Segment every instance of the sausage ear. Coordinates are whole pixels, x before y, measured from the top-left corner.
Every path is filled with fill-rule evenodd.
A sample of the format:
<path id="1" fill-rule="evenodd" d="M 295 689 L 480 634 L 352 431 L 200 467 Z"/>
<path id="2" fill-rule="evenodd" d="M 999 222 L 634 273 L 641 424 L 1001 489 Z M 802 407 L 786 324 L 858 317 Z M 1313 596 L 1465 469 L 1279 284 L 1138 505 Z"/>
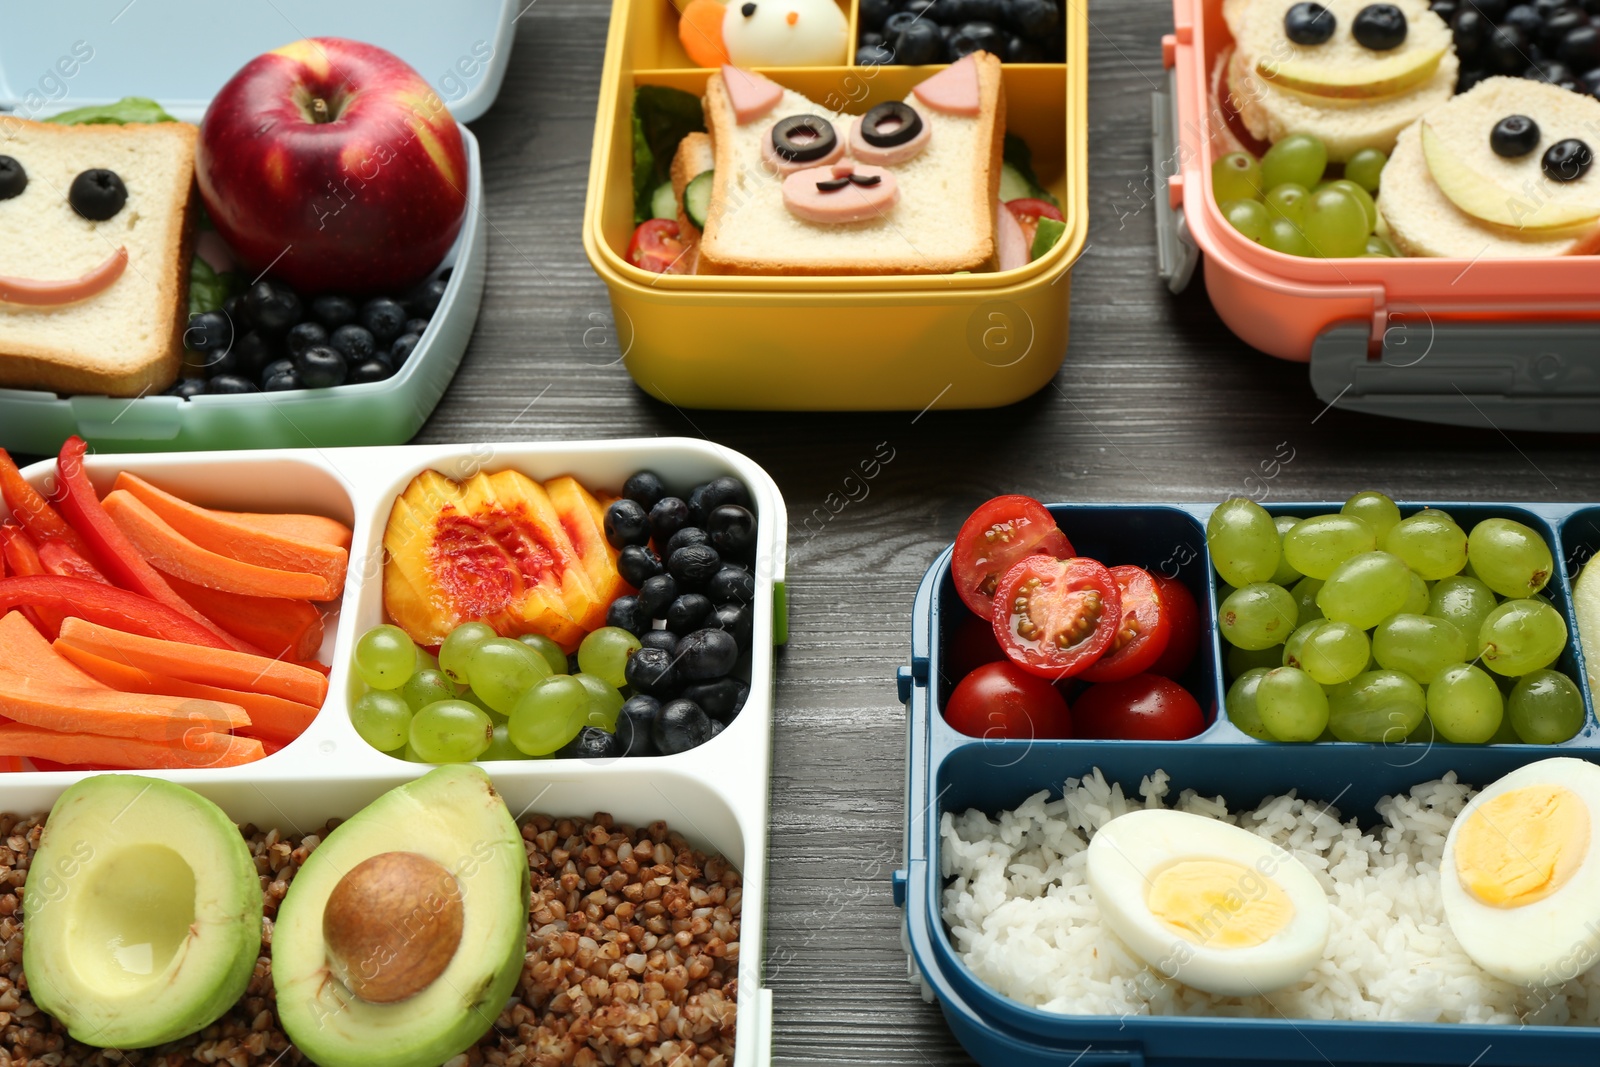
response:
<path id="1" fill-rule="evenodd" d="M 736 121 L 740 125 L 745 125 L 763 117 L 772 111 L 783 98 L 783 88 L 762 75 L 724 63 L 721 69 L 722 82 Z M 714 0 L 692 0 L 693 3 L 711 3 L 716 6 Z"/>
<path id="2" fill-rule="evenodd" d="M 969 117 L 978 115 L 981 111 L 982 99 L 976 52 L 966 56 L 914 86 L 912 92 L 920 103 L 935 111 Z"/>

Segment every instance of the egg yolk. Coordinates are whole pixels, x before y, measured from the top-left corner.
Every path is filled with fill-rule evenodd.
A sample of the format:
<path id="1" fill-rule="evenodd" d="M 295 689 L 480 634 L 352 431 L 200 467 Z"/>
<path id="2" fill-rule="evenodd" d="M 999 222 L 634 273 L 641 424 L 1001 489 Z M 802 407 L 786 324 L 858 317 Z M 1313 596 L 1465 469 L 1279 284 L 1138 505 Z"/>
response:
<path id="1" fill-rule="evenodd" d="M 1249 867 L 1225 860 L 1206 859 L 1181 861 L 1161 871 L 1152 881 L 1146 904 L 1152 914 L 1173 931 L 1192 943 L 1223 949 L 1241 949 L 1263 944 L 1284 929 L 1294 917 L 1293 903 L 1279 885 Z"/>
<path id="2" fill-rule="evenodd" d="M 1507 791 L 1480 805 L 1458 830 L 1455 847 L 1456 872 L 1463 888 L 1481 903 L 1494 907 L 1512 909 L 1536 902 L 1556 892 L 1573 876 L 1587 855 L 1590 836 L 1590 817 L 1586 803 L 1576 794 L 1563 786 L 1542 784 Z"/>

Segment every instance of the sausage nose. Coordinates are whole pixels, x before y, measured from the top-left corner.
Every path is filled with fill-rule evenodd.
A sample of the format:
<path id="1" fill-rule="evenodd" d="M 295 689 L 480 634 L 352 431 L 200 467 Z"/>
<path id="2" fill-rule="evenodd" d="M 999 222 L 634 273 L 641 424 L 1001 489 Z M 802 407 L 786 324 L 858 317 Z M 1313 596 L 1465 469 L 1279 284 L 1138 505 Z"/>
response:
<path id="1" fill-rule="evenodd" d="M 794 26 L 797 22 L 799 16 L 797 11 L 791 11 L 786 15 L 786 20 L 789 25 Z"/>

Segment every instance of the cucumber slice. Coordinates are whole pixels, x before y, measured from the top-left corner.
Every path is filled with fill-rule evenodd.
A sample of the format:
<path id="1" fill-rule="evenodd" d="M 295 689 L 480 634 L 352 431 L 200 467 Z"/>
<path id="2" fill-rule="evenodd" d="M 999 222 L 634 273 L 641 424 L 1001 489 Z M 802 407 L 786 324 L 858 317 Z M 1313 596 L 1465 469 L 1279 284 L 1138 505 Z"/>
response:
<path id="1" fill-rule="evenodd" d="M 684 192 L 684 211 L 689 220 L 697 227 L 703 229 L 708 215 L 714 176 L 714 170 L 706 170 L 695 176 L 686 186 Z"/>
<path id="2" fill-rule="evenodd" d="M 673 219 L 677 219 L 677 212 L 676 201 L 671 183 L 665 182 L 656 187 L 651 198 L 651 205 L 652 217 Z"/>
<path id="3" fill-rule="evenodd" d="M 1003 202 L 1024 198 L 1034 198 L 1038 195 L 1033 185 L 1010 163 L 1003 164 L 999 190 L 999 199 Z"/>
<path id="4" fill-rule="evenodd" d="M 1030 261 L 1039 259 L 1053 248 L 1065 234 L 1065 222 L 1040 216 L 1030 254 Z"/>

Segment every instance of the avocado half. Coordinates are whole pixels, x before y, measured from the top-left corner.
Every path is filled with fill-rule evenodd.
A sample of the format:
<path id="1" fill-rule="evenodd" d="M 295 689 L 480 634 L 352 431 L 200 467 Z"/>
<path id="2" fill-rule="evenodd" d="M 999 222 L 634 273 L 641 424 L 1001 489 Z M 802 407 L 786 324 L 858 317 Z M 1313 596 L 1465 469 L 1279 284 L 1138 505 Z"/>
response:
<path id="1" fill-rule="evenodd" d="M 48 817 L 25 889 L 23 965 L 35 1004 L 65 1025 L 73 1039 L 98 1047 L 145 1048 L 181 1038 L 213 1023 L 244 994 L 261 951 L 263 897 L 252 856 L 236 826 L 217 805 L 180 785 L 141 776 L 112 773 L 84 779 L 63 792 Z"/>
<path id="2" fill-rule="evenodd" d="M 299 869 L 279 910 L 273 937 L 273 974 L 280 1024 L 299 1050 L 321 1067 L 435 1067 L 473 1045 L 489 1030 L 512 994 L 524 964 L 529 898 L 529 868 L 520 830 L 486 774 L 471 764 L 446 765 L 383 795 L 332 832 Z M 419 854 L 448 871 L 459 885 L 462 920 L 459 944 L 441 973 L 422 990 L 400 1001 L 379 1004 L 359 998 L 337 975 L 324 934 L 324 916 L 330 897 L 348 872 L 376 856 L 392 852 Z"/>

